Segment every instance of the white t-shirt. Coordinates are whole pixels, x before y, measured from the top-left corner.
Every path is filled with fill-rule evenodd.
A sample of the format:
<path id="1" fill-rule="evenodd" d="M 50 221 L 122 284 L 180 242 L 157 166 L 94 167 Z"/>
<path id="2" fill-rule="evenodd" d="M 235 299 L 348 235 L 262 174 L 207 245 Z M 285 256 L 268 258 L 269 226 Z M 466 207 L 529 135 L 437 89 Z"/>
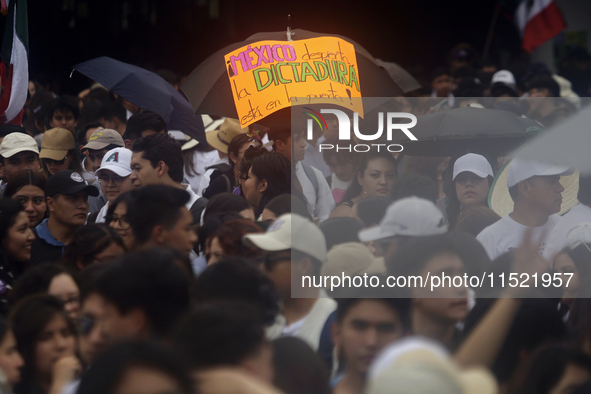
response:
<path id="1" fill-rule="evenodd" d="M 548 244 L 542 256 L 552 262 L 552 260 L 556 253 L 560 252 L 566 245 L 565 244 L 568 233 L 575 227 L 580 224 L 589 222 L 591 224 L 591 208 L 580 203 L 571 208 L 571 210 L 559 219 L 548 237 Z"/>
<path id="2" fill-rule="evenodd" d="M 484 229 L 476 238 L 484 247 L 491 260 L 493 260 L 500 255 L 511 250 L 518 248 L 521 244 L 523 240 L 524 234 L 528 227 L 517 222 L 508 215 L 500 220 Z M 557 215 L 551 215 L 548 219 L 547 223 L 543 226 L 533 228 L 532 239 L 537 240 L 543 231 L 547 230 L 546 240 L 545 238 L 538 248 L 541 256 L 548 242 L 550 232 L 561 217 Z"/>
<path id="3" fill-rule="evenodd" d="M 331 181 L 330 185 L 333 196 L 335 203 L 341 202 L 343 198 L 346 191 L 352 182 L 353 180 L 346 182 L 339 180 L 335 173 L 330 176 Z"/>
<path id="4" fill-rule="evenodd" d="M 330 298 L 322 297 L 317 299 L 314 305 L 306 317 L 287 326 L 283 315 L 279 315 L 275 324 L 267 329 L 267 338 L 271 340 L 285 336 L 295 336 L 305 341 L 311 346 L 314 351 L 318 350 L 321 332 L 330 314 L 336 310 L 337 305 L 335 301 Z"/>
<path id="5" fill-rule="evenodd" d="M 296 175 L 302 187 L 304 196 L 306 197 L 308 205 L 308 211 L 312 217 L 318 217 L 320 223 L 328 219 L 331 212 L 331 209 L 334 204 L 334 199 L 330 188 L 325 178 L 319 170 L 313 167 L 311 168 L 313 169 L 317 179 L 319 187 L 318 192 L 318 199 L 313 185 L 306 173 L 301 162 L 298 162 L 295 167 L 296 169 Z"/>
<path id="6" fill-rule="evenodd" d="M 109 206 L 109 202 L 107 202 L 100 210 L 96 218 L 95 224 L 96 223 L 105 223 L 106 215 Z"/>
<path id="7" fill-rule="evenodd" d="M 189 182 L 193 191 L 198 194 L 200 191 L 199 186 L 204 173 L 206 172 L 206 168 L 214 164 L 215 161 L 219 160 L 219 156 L 216 150 L 208 152 L 195 151 L 193 157 L 193 161 L 195 166 L 195 170 L 198 175 L 194 175 L 190 176 L 185 170 L 184 172 L 184 176 Z"/>

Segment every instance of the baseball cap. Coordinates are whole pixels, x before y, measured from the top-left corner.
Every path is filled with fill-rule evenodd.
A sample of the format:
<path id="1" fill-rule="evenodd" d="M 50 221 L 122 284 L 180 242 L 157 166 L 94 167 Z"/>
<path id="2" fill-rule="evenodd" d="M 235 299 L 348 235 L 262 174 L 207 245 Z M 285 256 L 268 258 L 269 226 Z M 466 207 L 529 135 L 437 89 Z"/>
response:
<path id="1" fill-rule="evenodd" d="M 132 151 L 123 147 L 118 147 L 120 148 L 115 148 L 107 152 L 104 156 L 101 162 L 100 168 L 95 171 L 95 174 L 98 176 L 101 170 L 108 170 L 113 172 L 119 176 L 126 177 L 130 175 L 132 171 L 130 167 L 131 160 L 132 156 Z"/>
<path id="2" fill-rule="evenodd" d="M 478 154 L 470 153 L 457 159 L 454 165 L 453 170 L 453 175 L 452 180 L 456 180 L 455 179 L 459 173 L 467 171 L 473 173 L 481 178 L 485 178 L 489 176 L 495 177 L 491 166 L 487 159 L 483 156 Z"/>
<path id="3" fill-rule="evenodd" d="M 228 149 L 229 145 L 233 138 L 240 134 L 244 134 L 249 131 L 248 127 L 241 128 L 238 120 L 229 118 L 226 118 L 222 124 L 219 129 L 211 131 L 206 133 L 206 139 L 209 145 L 218 150 L 224 153 L 228 153 Z"/>
<path id="4" fill-rule="evenodd" d="M 30 151 L 39 154 L 38 146 L 36 141 L 32 137 L 27 134 L 19 132 L 14 132 L 9 134 L 4 137 L 0 146 L 0 155 L 5 158 L 8 158 L 20 152 L 26 151 Z"/>
<path id="5" fill-rule="evenodd" d="M 425 236 L 441 234 L 447 232 L 447 225 L 442 213 L 431 201 L 421 198 L 413 196 L 408 198 L 401 199 L 391 204 L 388 208 L 384 217 L 378 226 L 360 231 L 359 236 L 360 241 L 365 242 L 369 242 L 391 237 L 396 236 Z"/>
<path id="6" fill-rule="evenodd" d="M 587 246 L 591 244 L 591 223 L 585 222 L 572 228 L 568 233 L 565 242 L 564 246 L 568 246 L 573 249 L 582 243 L 585 243 Z"/>
<path id="7" fill-rule="evenodd" d="M 485 367 L 475 367 L 464 369 L 459 368 L 440 345 L 432 341 L 418 337 L 411 337 L 396 342 L 385 349 L 372 366 L 370 372 L 367 393 L 372 394 L 425 393 L 458 394 L 492 394 L 497 393 L 498 387 L 494 377 Z"/>
<path id="8" fill-rule="evenodd" d="M 503 83 L 510 86 L 510 87 L 515 88 L 516 82 L 513 73 L 507 70 L 498 70 L 492 77 L 491 84 L 496 83 Z"/>
<path id="9" fill-rule="evenodd" d="M 551 164 L 531 161 L 518 158 L 514 158 L 508 166 L 507 173 L 507 185 L 509 188 L 515 186 L 520 182 L 535 176 L 540 176 L 567 175 L 574 174 L 572 170 L 565 166 L 558 166 Z"/>
<path id="10" fill-rule="evenodd" d="M 44 133 L 41 143 L 41 149 L 39 157 L 42 159 L 46 158 L 59 161 L 65 158 L 69 150 L 76 149 L 75 140 L 73 135 L 69 130 L 61 128 L 53 128 Z"/>
<path id="11" fill-rule="evenodd" d="M 264 234 L 248 234 L 244 236 L 244 242 L 248 245 L 253 245 L 258 248 L 270 252 L 274 252 L 291 249 L 301 252 L 313 257 L 323 263 L 326 259 L 327 254 L 325 237 L 320 229 L 313 223 L 309 220 L 297 214 L 290 213 L 279 216 Z"/>
<path id="12" fill-rule="evenodd" d="M 79 173 L 71 170 L 62 170 L 49 177 L 45 185 L 45 193 L 46 197 L 51 197 L 57 194 L 61 194 L 70 195 L 75 194 L 81 191 L 85 191 L 89 195 L 95 197 L 99 196 L 99 190 L 95 187 L 87 184 Z"/>
<path id="13" fill-rule="evenodd" d="M 384 259 L 380 257 L 376 258 L 370 251 L 368 247 L 361 243 L 357 242 L 349 242 L 336 245 L 328 252 L 326 259 L 321 271 L 321 275 L 335 276 L 339 276 L 343 274 L 350 276 L 362 275 L 365 273 L 369 275 L 380 274 L 386 274 L 386 269 Z"/>
<path id="14" fill-rule="evenodd" d="M 100 129 L 93 132 L 88 142 L 82 149 L 86 149 L 99 150 L 103 149 L 112 144 L 121 147 L 125 146 L 123 139 L 119 133 L 115 130 L 111 129 Z"/>

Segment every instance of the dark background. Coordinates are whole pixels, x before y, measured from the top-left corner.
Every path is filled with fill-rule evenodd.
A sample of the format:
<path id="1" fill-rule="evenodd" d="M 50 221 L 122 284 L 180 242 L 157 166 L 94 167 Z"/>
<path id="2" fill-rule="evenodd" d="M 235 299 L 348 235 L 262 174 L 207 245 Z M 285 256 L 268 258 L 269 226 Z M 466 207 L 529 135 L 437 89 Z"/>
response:
<path id="1" fill-rule="evenodd" d="M 398 63 L 419 77 L 426 76 L 433 67 L 445 64 L 446 55 L 453 46 L 461 42 L 470 43 L 481 55 L 497 1 L 493 0 L 447 1 L 381 1 L 291 0 L 286 1 L 185 0 L 28 0 L 29 19 L 30 69 L 31 78 L 51 83 L 55 93 L 74 93 L 88 86 L 90 82 L 77 73 L 69 79 L 71 67 L 80 62 L 105 55 L 153 70 L 165 68 L 186 76 L 208 56 L 225 45 L 245 39 L 256 32 L 286 30 L 287 15 L 291 13 L 291 27 L 346 36 L 358 42 L 377 58 Z M 498 63 L 505 57 L 519 54 L 519 39 L 516 28 L 501 14 L 497 22 L 489 59 Z"/>

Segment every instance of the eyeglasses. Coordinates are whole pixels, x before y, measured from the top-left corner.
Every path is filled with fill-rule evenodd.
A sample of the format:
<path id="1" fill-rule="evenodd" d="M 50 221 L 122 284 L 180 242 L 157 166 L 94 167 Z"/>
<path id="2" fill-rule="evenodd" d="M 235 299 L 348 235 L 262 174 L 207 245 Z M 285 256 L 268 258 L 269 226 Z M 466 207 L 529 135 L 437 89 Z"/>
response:
<path id="1" fill-rule="evenodd" d="M 119 228 L 124 231 L 125 231 L 130 229 L 130 225 L 127 220 L 126 216 L 123 216 L 119 217 L 113 217 L 107 218 L 106 222 L 110 224 L 114 222 L 118 224 Z"/>
<path id="2" fill-rule="evenodd" d="M 83 315 L 79 317 L 76 321 L 77 329 L 78 327 L 78 332 L 81 336 L 85 336 L 89 335 L 92 330 L 93 329 L 96 322 L 94 317 L 90 315 L 84 314 Z"/>
<path id="3" fill-rule="evenodd" d="M 53 163 L 56 165 L 63 165 L 68 156 L 65 156 L 64 159 L 60 160 L 55 160 L 47 158 L 43 158 L 42 160 L 44 164 L 48 166 L 52 164 Z"/>
<path id="4" fill-rule="evenodd" d="M 127 177 L 114 177 L 100 176 L 99 179 L 101 186 L 105 187 L 109 185 L 109 184 L 111 180 L 116 187 L 120 186 Z"/>

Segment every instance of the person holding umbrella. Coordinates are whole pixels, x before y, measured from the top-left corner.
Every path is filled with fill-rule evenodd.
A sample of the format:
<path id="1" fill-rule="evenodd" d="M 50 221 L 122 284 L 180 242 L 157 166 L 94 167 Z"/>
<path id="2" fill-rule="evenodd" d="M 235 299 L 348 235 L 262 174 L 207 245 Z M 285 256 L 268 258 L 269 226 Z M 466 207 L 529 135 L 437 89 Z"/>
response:
<path id="1" fill-rule="evenodd" d="M 539 245 L 539 251 L 542 255 L 549 240 L 548 236 L 560 217 L 556 214 L 561 210 L 563 188 L 559 177 L 573 173 L 566 167 L 515 158 L 509 164 L 507 168 L 507 185 L 510 196 L 514 203 L 514 207 L 511 213 L 482 231 L 477 237 L 492 260 L 504 253 L 519 247 L 528 228 L 534 229 L 532 235 L 533 239 L 539 239 L 541 235 L 546 235 Z M 505 185 L 497 185 L 501 188 Z"/>

